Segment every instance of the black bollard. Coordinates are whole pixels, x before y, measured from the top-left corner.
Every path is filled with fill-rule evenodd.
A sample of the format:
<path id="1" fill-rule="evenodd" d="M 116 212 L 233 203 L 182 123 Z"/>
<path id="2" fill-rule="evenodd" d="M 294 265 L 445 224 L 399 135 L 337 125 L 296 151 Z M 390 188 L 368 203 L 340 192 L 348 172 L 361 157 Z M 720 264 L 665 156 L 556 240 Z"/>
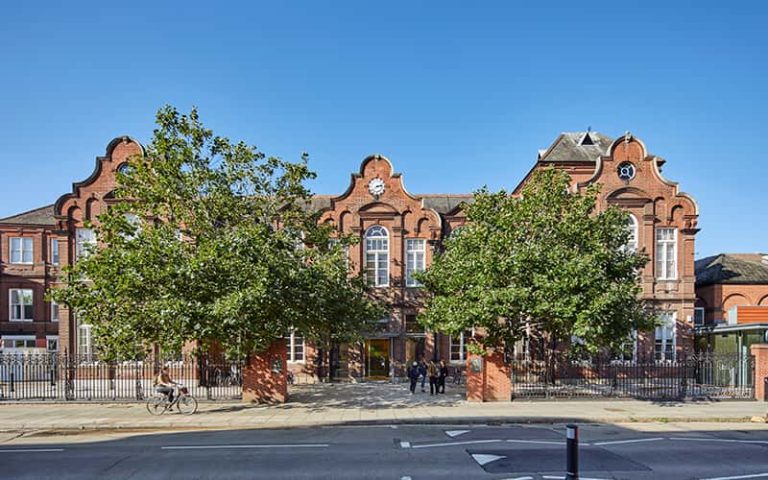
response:
<path id="1" fill-rule="evenodd" d="M 567 439 L 566 446 L 567 450 L 566 473 L 565 480 L 579 480 L 578 465 L 578 427 L 575 425 L 566 425 L 567 433 L 566 437 Z"/>

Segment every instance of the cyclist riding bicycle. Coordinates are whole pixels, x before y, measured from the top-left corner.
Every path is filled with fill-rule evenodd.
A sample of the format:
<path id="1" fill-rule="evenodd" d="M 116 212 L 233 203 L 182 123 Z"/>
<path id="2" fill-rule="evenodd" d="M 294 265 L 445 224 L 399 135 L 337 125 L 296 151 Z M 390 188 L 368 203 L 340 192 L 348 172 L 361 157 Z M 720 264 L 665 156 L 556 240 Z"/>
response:
<path id="1" fill-rule="evenodd" d="M 168 367 L 163 366 L 159 374 L 155 379 L 154 383 L 157 392 L 165 395 L 169 403 L 173 401 L 174 388 L 172 386 L 180 384 L 172 380 L 168 372 Z"/>

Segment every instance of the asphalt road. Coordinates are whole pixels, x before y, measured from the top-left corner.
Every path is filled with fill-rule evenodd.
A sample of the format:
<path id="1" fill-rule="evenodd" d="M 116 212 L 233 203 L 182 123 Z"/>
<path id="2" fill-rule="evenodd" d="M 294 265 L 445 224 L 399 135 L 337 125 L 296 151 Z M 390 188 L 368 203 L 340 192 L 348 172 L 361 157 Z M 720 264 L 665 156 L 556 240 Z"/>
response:
<path id="1" fill-rule="evenodd" d="M 38 435 L 0 438 L 0 479 L 79 479 L 83 478 L 138 479 L 225 479 L 391 479 L 398 480 L 447 479 L 507 479 L 526 480 L 563 478 L 565 463 L 564 426 L 398 426 L 309 428 L 282 430 L 242 430 L 144 434 L 96 433 L 77 435 Z M 609 425 L 581 425 L 580 430 L 580 459 L 582 479 L 700 479 L 735 480 L 768 478 L 768 430 L 735 424 L 732 428 L 707 431 L 688 428 L 678 431 L 660 425 L 657 431 L 646 426 L 641 431 Z"/>

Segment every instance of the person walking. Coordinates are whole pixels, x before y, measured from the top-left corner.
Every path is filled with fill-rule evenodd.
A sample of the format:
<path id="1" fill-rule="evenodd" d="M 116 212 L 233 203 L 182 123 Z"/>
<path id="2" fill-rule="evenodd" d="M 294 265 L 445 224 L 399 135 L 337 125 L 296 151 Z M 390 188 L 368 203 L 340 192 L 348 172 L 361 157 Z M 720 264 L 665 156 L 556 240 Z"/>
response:
<path id="1" fill-rule="evenodd" d="M 425 393 L 425 384 L 427 377 L 427 367 L 426 363 L 423 358 L 422 359 L 418 366 L 418 371 L 421 378 L 421 391 Z"/>
<path id="2" fill-rule="evenodd" d="M 438 382 L 439 370 L 433 361 L 430 361 L 427 368 L 428 373 L 429 377 L 430 389 L 430 395 L 434 395 L 438 393 L 439 389 L 438 388 Z"/>
<path id="3" fill-rule="evenodd" d="M 411 394 L 415 394 L 416 387 L 419 377 L 419 369 L 418 364 L 415 360 L 408 369 L 407 373 L 410 383 L 410 390 Z"/>
<path id="4" fill-rule="evenodd" d="M 439 365 L 438 386 L 439 393 L 445 394 L 445 384 L 446 378 L 448 374 L 448 368 L 446 364 L 445 360 L 441 360 Z"/>

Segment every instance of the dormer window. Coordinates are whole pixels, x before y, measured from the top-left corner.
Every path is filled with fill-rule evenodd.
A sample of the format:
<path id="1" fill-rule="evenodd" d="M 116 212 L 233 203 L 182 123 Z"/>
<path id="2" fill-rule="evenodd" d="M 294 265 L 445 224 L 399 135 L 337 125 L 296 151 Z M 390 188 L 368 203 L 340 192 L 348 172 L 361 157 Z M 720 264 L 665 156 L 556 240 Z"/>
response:
<path id="1" fill-rule="evenodd" d="M 581 140 L 579 144 L 581 146 L 591 146 L 595 145 L 595 144 L 589 132 L 588 132 L 586 133 L 585 133 Z"/>

